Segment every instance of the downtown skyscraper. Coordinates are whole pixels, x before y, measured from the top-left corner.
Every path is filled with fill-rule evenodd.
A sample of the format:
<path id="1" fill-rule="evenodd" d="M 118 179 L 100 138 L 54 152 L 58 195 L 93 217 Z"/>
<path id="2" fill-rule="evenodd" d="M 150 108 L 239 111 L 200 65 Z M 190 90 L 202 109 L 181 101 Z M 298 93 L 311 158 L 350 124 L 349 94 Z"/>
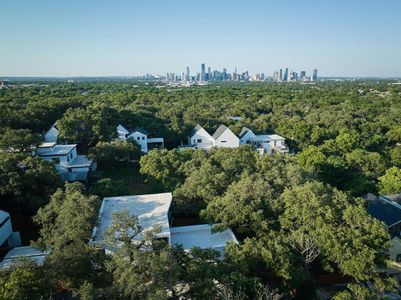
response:
<path id="1" fill-rule="evenodd" d="M 201 66 L 200 81 L 205 81 L 206 79 L 206 68 L 204 63 L 202 63 Z"/>

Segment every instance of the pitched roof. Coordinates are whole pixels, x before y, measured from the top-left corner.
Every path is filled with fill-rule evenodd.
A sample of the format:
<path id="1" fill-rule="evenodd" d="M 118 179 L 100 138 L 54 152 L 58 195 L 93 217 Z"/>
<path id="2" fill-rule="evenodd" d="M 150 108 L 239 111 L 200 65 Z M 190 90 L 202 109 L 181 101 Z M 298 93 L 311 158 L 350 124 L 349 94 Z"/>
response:
<path id="1" fill-rule="evenodd" d="M 224 125 L 220 125 L 217 129 L 212 136 L 213 139 L 215 140 L 219 138 L 228 128 Z"/>
<path id="2" fill-rule="evenodd" d="M 246 133 L 250 131 L 251 133 L 252 131 L 252 130 L 246 127 L 243 127 L 239 135 L 239 139 L 241 139 Z"/>
<path id="3" fill-rule="evenodd" d="M 130 132 L 122 125 L 120 123 L 117 127 L 117 131 L 126 133 L 127 134 Z"/>
<path id="4" fill-rule="evenodd" d="M 148 135 L 148 132 L 144 129 L 140 127 L 136 127 L 132 132 L 132 133 L 137 132 L 139 132 L 145 135 Z"/>
<path id="5" fill-rule="evenodd" d="M 370 193 L 364 196 L 364 197 L 367 202 L 368 210 L 369 214 L 378 219 L 382 221 L 389 227 L 398 223 L 401 222 L 401 206 L 394 202 L 382 196 L 376 196 Z"/>
<path id="6" fill-rule="evenodd" d="M 194 129 L 191 130 L 193 131 L 191 131 L 189 136 L 191 137 L 197 132 L 201 129 L 203 129 L 203 127 L 201 125 L 197 124 Z"/>

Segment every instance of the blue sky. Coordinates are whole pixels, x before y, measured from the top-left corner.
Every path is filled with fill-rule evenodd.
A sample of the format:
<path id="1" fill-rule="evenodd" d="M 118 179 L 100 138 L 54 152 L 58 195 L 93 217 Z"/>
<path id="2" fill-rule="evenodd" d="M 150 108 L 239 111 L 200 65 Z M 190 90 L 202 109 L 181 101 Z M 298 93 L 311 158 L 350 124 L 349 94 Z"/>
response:
<path id="1" fill-rule="evenodd" d="M 238 71 L 263 72 L 270 74 L 276 69 L 287 67 L 294 71 L 318 69 L 321 76 L 401 76 L 401 0 L 302 0 L 272 1 L 200 0 L 194 1 L 168 0 L 137 1 L 71 0 L 0 0 L 0 76 L 94 76 L 135 75 L 149 73 L 182 72 L 188 64 L 192 74 L 199 70 L 202 62 L 214 69 L 226 68 L 230 71 L 237 67 Z"/>

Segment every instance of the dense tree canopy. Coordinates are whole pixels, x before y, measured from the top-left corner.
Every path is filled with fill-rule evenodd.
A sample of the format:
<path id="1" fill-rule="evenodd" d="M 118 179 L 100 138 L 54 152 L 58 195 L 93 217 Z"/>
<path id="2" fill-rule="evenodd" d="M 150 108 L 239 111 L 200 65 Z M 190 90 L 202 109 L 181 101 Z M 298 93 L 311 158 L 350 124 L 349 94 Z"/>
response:
<path id="1" fill-rule="evenodd" d="M 61 181 L 53 163 L 38 158 L 16 153 L 0 153 L 0 208 L 8 210 L 15 213 L 24 212 L 28 214 L 32 214 L 40 207 L 46 204 L 51 194 L 61 185 Z"/>
<path id="2" fill-rule="evenodd" d="M 128 80 L 65 83 L 55 82 L 0 90 L 0 209 L 31 215 L 40 207 L 35 219 L 40 229 L 40 239 L 33 245 L 52 250 L 42 267 L 27 263 L 0 276 L 0 299 L 50 298 L 63 290 L 83 299 L 168 299 L 179 294 L 196 299 L 262 299 L 263 291 L 278 289 L 285 294 L 304 299 L 312 299 L 315 271 L 337 274 L 351 280 L 346 291 L 338 293 L 334 299 L 379 299 L 394 285 L 386 276 L 378 273 L 388 258 L 389 236 L 383 223 L 374 219 L 367 213 L 365 202 L 359 197 L 369 192 L 388 194 L 401 192 L 401 86 L 388 81 L 322 82 L 314 84 L 232 83 L 184 88 L 171 88 L 158 83 L 139 83 Z M 216 230 L 232 228 L 240 243 L 227 245 L 225 259 L 220 259 L 214 250 L 193 249 L 189 255 L 179 247 L 169 247 L 157 240 L 155 232 L 142 232 L 136 216 L 125 214 L 116 215 L 110 230 L 119 232 L 118 236 L 111 234 L 109 242 L 117 249 L 114 254 L 106 256 L 89 242 L 99 206 L 99 199 L 91 193 L 104 197 L 127 194 L 126 184 L 112 177 L 118 170 L 114 170 L 96 182 L 89 181 L 86 187 L 75 183 L 62 185 L 53 164 L 30 155 L 41 139 L 41 135 L 56 121 L 59 132 L 59 142 L 79 143 L 80 149 L 99 162 L 99 166 L 127 164 L 127 168 L 133 168 L 133 161 L 140 160 L 140 171 L 148 184 L 173 193 L 174 218 L 188 218 L 197 222 L 217 223 Z M 233 149 L 214 149 L 209 152 L 177 149 L 179 145 L 187 143 L 187 134 L 198 123 L 212 133 L 221 123 L 227 125 L 237 135 L 244 125 L 257 133 L 276 133 L 285 137 L 291 152 L 287 155 L 260 156 L 249 145 Z M 137 144 L 115 140 L 118 123 L 128 128 L 143 127 L 153 136 L 163 136 L 167 149 L 151 151 L 143 156 Z M 132 243 L 137 235 L 145 235 L 144 243 Z M 242 117 L 238 122 L 231 119 L 233 115 Z"/>

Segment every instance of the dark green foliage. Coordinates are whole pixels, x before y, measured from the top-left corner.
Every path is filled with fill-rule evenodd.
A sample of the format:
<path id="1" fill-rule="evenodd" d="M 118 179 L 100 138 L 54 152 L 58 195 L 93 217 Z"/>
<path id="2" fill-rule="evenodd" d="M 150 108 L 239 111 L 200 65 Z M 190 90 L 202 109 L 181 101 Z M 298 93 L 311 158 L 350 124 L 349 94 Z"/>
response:
<path id="1" fill-rule="evenodd" d="M 38 246 L 53 249 L 43 268 L 22 267 L 0 279 L 1 297 L 9 299 L 34 299 L 40 294 L 49 299 L 54 292 L 67 290 L 84 299 L 163 299 L 178 294 L 177 283 L 184 283 L 186 296 L 198 299 L 259 299 L 261 290 L 268 286 L 290 293 L 296 291 L 300 298 L 312 297 L 314 282 L 312 269 L 316 268 L 349 276 L 355 280 L 348 290 L 337 295 L 335 299 L 380 299 L 391 287 L 385 276 L 378 278 L 376 271 L 385 265 L 389 238 L 384 225 L 368 216 L 363 200 L 354 197 L 370 192 L 400 193 L 401 141 L 400 121 L 401 111 L 401 88 L 386 81 L 372 82 L 325 82 L 312 85 L 251 83 L 243 84 L 228 83 L 183 89 L 155 87 L 159 83 L 141 84 L 128 81 L 112 82 L 85 82 L 70 84 L 51 82 L 46 86 L 2 90 L 0 96 L 0 148 L 18 153 L 0 152 L 0 208 L 31 213 L 42 206 L 35 219 L 41 227 Z M 199 217 L 211 223 L 219 223 L 217 229 L 232 228 L 241 243 L 228 245 L 226 259 L 220 261 L 214 251 L 194 249 L 189 256 L 180 248 L 165 247 L 156 241 L 151 233 L 144 239 L 153 245 L 152 251 L 144 252 L 131 242 L 133 232 L 141 231 L 134 216 L 121 215 L 116 217 L 114 229 L 127 229 L 123 247 L 112 256 L 106 258 L 88 244 L 97 214 L 98 199 L 85 194 L 82 185 L 70 184 L 57 191 L 46 206 L 49 197 L 59 186 L 59 180 L 52 164 L 25 155 L 39 142 L 38 137 L 56 121 L 60 130 L 60 141 L 76 142 L 103 166 L 123 175 L 130 168 L 118 169 L 119 164 L 131 165 L 140 159 L 141 171 L 151 185 L 174 193 L 174 216 Z M 187 142 L 187 135 L 198 122 L 212 133 L 222 122 L 238 134 L 244 125 L 257 133 L 277 133 L 285 137 L 293 155 L 258 156 L 248 145 L 233 149 L 216 149 L 209 151 L 153 150 L 142 156 L 136 144 L 114 141 L 118 122 L 131 129 L 137 126 L 146 128 L 151 136 L 163 136 L 169 149 Z M 126 187 L 122 182 L 105 178 L 98 181 L 92 191 L 102 197 L 126 194 Z M 236 123 L 229 118 L 238 114 L 242 119 Z M 366 282 L 373 282 L 373 289 L 366 289 Z M 48 286 L 42 289 L 45 279 Z"/>
<path id="2" fill-rule="evenodd" d="M 97 145 L 89 150 L 89 157 L 94 159 L 100 163 L 109 162 L 107 163 L 114 162 L 128 162 L 140 159 L 141 151 L 139 145 L 134 142 L 128 141 L 101 142 L 100 141 Z"/>
<path id="3" fill-rule="evenodd" d="M 0 153 L 0 208 L 6 209 L 13 213 L 23 212 L 29 215 L 35 213 L 38 208 L 46 204 L 51 194 L 61 185 L 61 181 L 53 163 L 45 161 L 39 158 L 24 155 L 17 153 L 5 153 Z"/>
<path id="4" fill-rule="evenodd" d="M 32 134 L 30 130 L 26 129 L 10 129 L 8 128 L 3 131 L 5 132 L 0 133 L 0 149 L 12 152 L 16 152 L 21 153 L 27 152 L 28 153 L 33 151 L 37 145 L 41 143 L 42 137 L 38 134 Z"/>
<path id="5" fill-rule="evenodd" d="M 117 196 L 121 196 L 128 195 L 128 190 L 126 185 L 124 181 L 120 180 L 113 180 L 109 178 L 103 178 L 96 182 L 96 183 L 93 188 L 92 193 L 102 198 L 105 197 Z"/>

